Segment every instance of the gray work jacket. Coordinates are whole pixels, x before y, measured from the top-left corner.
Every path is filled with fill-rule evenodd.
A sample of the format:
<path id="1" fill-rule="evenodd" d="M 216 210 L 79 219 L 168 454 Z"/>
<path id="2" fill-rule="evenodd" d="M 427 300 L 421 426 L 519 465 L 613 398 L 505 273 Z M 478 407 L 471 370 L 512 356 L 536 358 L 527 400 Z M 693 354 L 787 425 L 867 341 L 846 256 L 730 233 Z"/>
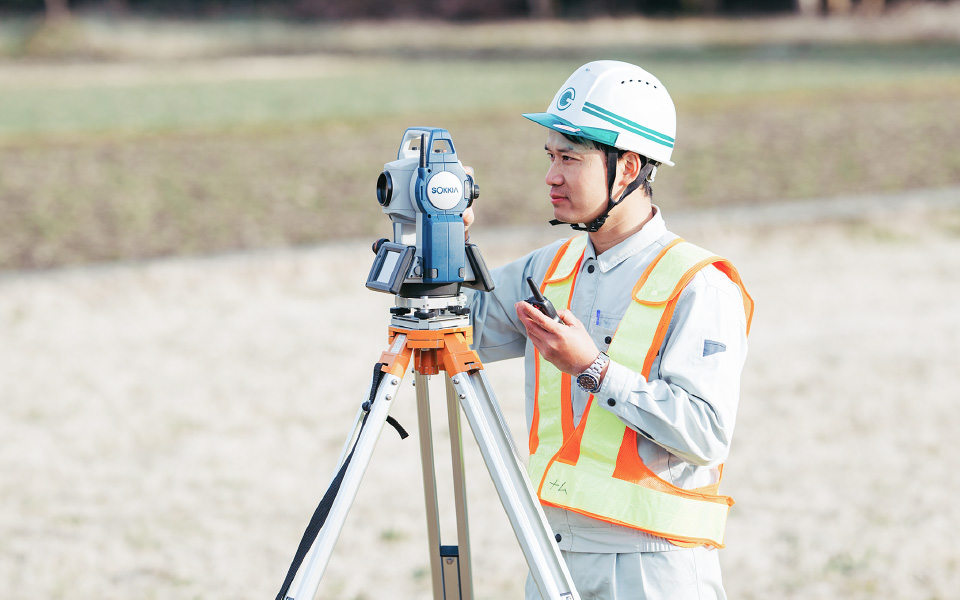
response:
<path id="1" fill-rule="evenodd" d="M 598 407 L 615 413 L 625 425 L 638 431 L 638 452 L 645 465 L 660 478 L 680 488 L 691 489 L 716 483 L 720 476 L 719 468 L 729 453 L 739 396 L 741 372 L 747 350 L 744 306 L 739 286 L 711 265 L 699 272 L 682 291 L 660 352 L 652 365 L 649 378 L 612 361 L 597 394 Z M 569 309 L 583 322 L 598 348 L 605 352 L 631 300 L 631 291 L 646 267 L 676 235 L 668 231 L 658 207 L 643 229 L 598 257 L 588 241 Z M 514 304 L 529 297 L 528 276 L 539 284 L 564 240 L 560 240 L 492 271 L 497 289 L 488 293 L 466 290 L 473 314 L 474 346 L 483 363 L 524 356 L 526 375 L 525 393 L 527 429 L 531 425 L 535 393 L 534 348 L 517 316 Z M 659 537 L 638 530 L 611 524 L 555 507 L 544 507 L 549 523 L 560 539 L 560 549 L 578 552 L 626 552 L 674 550 L 678 547 Z M 574 424 L 579 423 L 590 395 L 573 384 Z M 607 404 L 608 397 L 617 400 L 612 407 Z"/>

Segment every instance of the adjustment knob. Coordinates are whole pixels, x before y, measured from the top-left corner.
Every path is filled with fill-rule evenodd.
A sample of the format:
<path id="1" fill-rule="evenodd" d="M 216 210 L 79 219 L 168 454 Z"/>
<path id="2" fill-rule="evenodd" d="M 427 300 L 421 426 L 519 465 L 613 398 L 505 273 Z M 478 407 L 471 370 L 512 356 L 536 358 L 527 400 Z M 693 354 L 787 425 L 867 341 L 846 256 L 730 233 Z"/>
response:
<path id="1" fill-rule="evenodd" d="M 480 194 L 480 187 L 475 181 L 472 176 L 468 175 L 465 184 L 465 188 L 467 203 L 467 207 L 471 206 L 474 200 L 478 198 Z"/>

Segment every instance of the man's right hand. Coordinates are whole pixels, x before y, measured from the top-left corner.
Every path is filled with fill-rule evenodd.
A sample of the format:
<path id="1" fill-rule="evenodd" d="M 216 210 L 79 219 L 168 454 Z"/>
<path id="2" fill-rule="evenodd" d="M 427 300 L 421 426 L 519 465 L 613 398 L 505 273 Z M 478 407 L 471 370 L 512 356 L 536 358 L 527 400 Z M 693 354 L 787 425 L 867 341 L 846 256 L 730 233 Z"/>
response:
<path id="1" fill-rule="evenodd" d="M 472 207 L 469 207 L 464 210 L 463 215 L 464 231 L 465 241 L 469 240 L 469 229 L 475 220 L 475 216 Z"/>

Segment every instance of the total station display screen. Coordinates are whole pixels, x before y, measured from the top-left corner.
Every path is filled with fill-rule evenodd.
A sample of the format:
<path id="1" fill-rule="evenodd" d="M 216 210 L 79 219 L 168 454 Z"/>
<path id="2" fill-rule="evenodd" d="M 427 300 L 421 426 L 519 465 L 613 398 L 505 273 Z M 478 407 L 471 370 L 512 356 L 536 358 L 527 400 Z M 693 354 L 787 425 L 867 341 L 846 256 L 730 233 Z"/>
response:
<path id="1" fill-rule="evenodd" d="M 376 277 L 376 281 L 384 284 L 388 284 L 392 281 L 397 264 L 400 257 L 400 252 L 398 251 L 388 249 L 385 254 L 383 262 Z"/>

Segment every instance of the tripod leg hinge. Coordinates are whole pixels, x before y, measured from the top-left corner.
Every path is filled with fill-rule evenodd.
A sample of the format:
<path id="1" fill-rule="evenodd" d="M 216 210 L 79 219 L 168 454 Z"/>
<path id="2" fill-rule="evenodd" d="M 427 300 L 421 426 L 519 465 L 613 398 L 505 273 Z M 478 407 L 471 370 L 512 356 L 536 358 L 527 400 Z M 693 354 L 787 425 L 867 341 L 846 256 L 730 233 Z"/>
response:
<path id="1" fill-rule="evenodd" d="M 382 353 L 379 362 L 384 365 L 380 368 L 384 372 L 402 378 L 409 364 L 412 349 L 407 343 L 407 336 L 405 333 L 397 332 L 391 329 L 391 334 L 390 341 L 392 346 Z"/>
<path id="2" fill-rule="evenodd" d="M 456 374 L 464 372 L 473 372 L 483 368 L 481 362 L 477 353 L 470 348 L 464 336 L 459 333 L 454 333 L 445 335 L 445 351 L 443 355 L 444 368 L 451 377 Z"/>
<path id="3" fill-rule="evenodd" d="M 394 327 L 390 327 L 391 347 L 380 356 L 380 362 L 384 364 L 382 371 L 402 377 L 410 361 L 411 353 L 415 355 L 414 370 L 419 373 L 427 375 L 434 375 L 445 369 L 451 376 L 464 372 L 473 372 L 483 368 L 479 355 L 468 346 L 472 341 L 472 331 L 469 327 L 444 330 L 410 330 Z"/>

